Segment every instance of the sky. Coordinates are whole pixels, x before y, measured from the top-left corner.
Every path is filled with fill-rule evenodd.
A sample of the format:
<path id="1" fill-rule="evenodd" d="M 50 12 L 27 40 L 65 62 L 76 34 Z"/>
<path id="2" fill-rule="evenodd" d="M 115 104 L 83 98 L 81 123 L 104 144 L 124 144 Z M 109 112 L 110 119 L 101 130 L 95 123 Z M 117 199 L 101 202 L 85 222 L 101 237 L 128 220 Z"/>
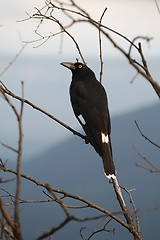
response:
<path id="1" fill-rule="evenodd" d="M 120 32 L 132 40 L 136 36 L 146 36 L 154 38 L 151 45 L 151 49 L 146 47 L 147 54 L 152 55 L 158 55 L 159 57 L 160 51 L 159 45 L 160 39 L 160 35 L 158 29 L 160 18 L 160 14 L 158 11 L 154 0 L 100 0 L 93 1 L 89 0 L 83 1 L 77 0 L 77 3 L 89 12 L 92 18 L 99 19 L 106 6 L 107 10 L 102 23 L 113 29 Z M 30 16 L 36 12 L 35 7 L 40 8 L 44 5 L 44 0 L 21 1 L 21 0 L 8 1 L 8 0 L 0 2 L 0 31 L 1 37 L 0 52 L 12 53 L 17 53 L 22 44 L 22 41 L 32 41 L 38 39 L 38 36 L 34 32 L 37 25 L 37 20 L 30 19 L 32 20 L 18 22 L 28 17 L 27 12 Z M 85 54 L 94 55 L 98 53 L 95 47 L 97 44 L 97 33 L 89 26 L 85 26 L 82 24 L 72 29 L 71 31 L 75 36 Z M 39 48 L 33 48 L 40 44 L 36 43 L 30 44 L 25 51 L 25 54 L 39 55 L 42 54 L 49 55 L 58 53 L 57 49 L 59 45 L 59 37 L 55 37 Z M 57 32 L 57 27 L 51 23 L 48 22 L 43 24 L 40 33 L 45 35 Z M 65 38 L 63 49 L 63 54 L 71 54 L 77 51 L 69 38 Z M 107 56 L 117 56 L 118 54 L 106 40 L 103 45 L 107 45 Z M 60 15 L 58 15 L 60 20 L 64 23 L 65 19 Z M 156 2 L 160 5 L 160 0 Z"/>
<path id="2" fill-rule="evenodd" d="M 33 42 L 37 37 L 35 30 L 39 21 L 31 19 L 27 21 L 20 21 L 27 17 L 26 12 L 31 15 L 35 12 L 35 7 L 42 7 L 45 1 L 39 0 L 26 1 L 16 0 L 12 1 L 4 0 L 0 2 L 0 52 L 1 56 L 0 61 L 0 73 L 4 70 L 20 50 L 25 42 L 30 42 L 15 62 L 10 67 L 1 78 L 8 88 L 18 95 L 21 95 L 20 83 L 23 79 L 25 86 L 25 98 L 57 117 L 75 129 L 79 130 L 79 125 L 74 116 L 70 104 L 68 91 L 72 73 L 60 66 L 60 62 L 67 61 L 74 61 L 78 56 L 77 50 L 72 42 L 68 37 L 64 37 L 60 55 L 59 49 L 61 38 L 58 36 L 50 39 L 44 44 L 38 47 L 39 42 Z M 107 11 L 102 23 L 132 39 L 136 36 L 143 36 L 154 37 L 149 45 L 143 42 L 143 48 L 153 74 L 156 80 L 159 79 L 160 59 L 160 35 L 158 30 L 160 19 L 160 15 L 158 11 L 154 0 L 105 0 L 85 0 L 82 5 L 89 13 L 93 17 L 98 20 L 106 6 Z M 158 99 L 150 85 L 140 76 L 131 85 L 130 82 L 136 73 L 121 55 L 104 37 L 102 40 L 103 47 L 104 67 L 104 78 L 103 82 L 108 94 L 111 117 L 120 114 L 157 102 Z M 44 149 L 49 145 L 56 144 L 63 138 L 71 136 L 69 132 L 42 115 L 41 114 L 26 106 L 24 117 L 24 144 L 28 146 L 32 150 L 25 149 L 24 152 L 34 154 L 38 151 Z M 82 24 L 71 29 L 71 33 L 75 36 L 79 44 L 88 64 L 93 69 L 98 79 L 99 73 L 99 64 L 98 37 L 97 32 L 89 26 Z M 0 140 L 12 145 L 17 133 L 17 127 L 16 118 L 12 122 L 13 115 L 8 107 L 4 104 L 0 107 L 1 111 Z M 45 35 L 56 32 L 58 28 L 52 23 L 45 22 L 39 32 Z M 129 47 L 119 37 L 112 35 L 124 48 Z M 65 19 L 59 14 L 59 17 L 64 23 Z M 78 0 L 79 5 L 83 2 Z M 39 143 L 35 144 L 38 138 Z M 160 4 L 160 1 L 156 1 Z"/>

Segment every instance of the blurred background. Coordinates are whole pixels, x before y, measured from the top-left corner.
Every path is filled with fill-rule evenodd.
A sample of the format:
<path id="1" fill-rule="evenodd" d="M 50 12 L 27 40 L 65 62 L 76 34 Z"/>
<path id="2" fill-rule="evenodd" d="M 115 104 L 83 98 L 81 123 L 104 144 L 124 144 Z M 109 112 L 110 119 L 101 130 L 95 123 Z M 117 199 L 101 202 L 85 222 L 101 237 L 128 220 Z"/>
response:
<path id="1" fill-rule="evenodd" d="M 0 79 L 11 91 L 21 96 L 21 81 L 23 81 L 25 98 L 48 112 L 78 131 L 82 131 L 73 114 L 69 98 L 69 87 L 71 80 L 71 72 L 61 66 L 59 62 L 68 61 L 76 61 L 79 55 L 72 41 L 66 36 L 57 35 L 41 45 L 40 37 L 35 32 L 39 21 L 32 18 L 25 20 L 36 12 L 35 7 L 40 8 L 45 5 L 43 0 L 24 1 L 17 0 L 12 1 L 5 0 L 0 2 Z M 137 189 L 137 201 L 142 207 L 144 202 L 142 189 L 146 189 L 147 183 L 153 185 L 157 182 L 158 176 L 153 179 L 149 173 L 134 167 L 138 157 L 132 146 L 136 142 L 137 146 L 144 150 L 146 154 L 150 154 L 151 160 L 156 160 L 159 152 L 151 151 L 152 147 L 144 144 L 133 122 L 138 119 L 146 134 L 159 142 L 160 132 L 158 126 L 160 118 L 159 100 L 154 91 L 145 79 L 138 75 L 132 84 L 131 83 L 136 74 L 135 70 L 129 65 L 127 61 L 106 39 L 102 38 L 104 68 L 103 83 L 108 95 L 112 126 L 112 140 L 116 164 L 121 176 L 121 180 L 124 184 Z M 70 191 L 84 195 L 94 201 L 95 193 L 91 186 L 95 186 L 93 182 L 94 174 L 100 174 L 95 177 L 101 179 L 96 184 L 96 194 L 101 199 L 104 193 L 102 186 L 106 186 L 102 172 L 102 165 L 98 162 L 99 158 L 90 146 L 84 144 L 63 127 L 25 104 L 23 120 L 23 132 L 24 136 L 23 147 L 23 153 L 24 171 L 45 181 L 56 182 L 60 188 L 66 188 Z M 88 0 L 84 1 L 76 0 L 94 19 L 99 20 L 104 8 L 107 7 L 107 11 L 103 20 L 104 25 L 117 31 L 132 40 L 136 36 L 153 37 L 152 41 L 148 43 L 142 40 L 142 46 L 151 72 L 156 81 L 159 81 L 160 63 L 160 36 L 159 32 L 160 14 L 154 0 L 100 0 L 94 1 Z M 82 23 L 73 27 L 70 31 L 75 37 L 88 65 L 95 73 L 98 80 L 100 71 L 98 41 L 98 33 L 91 26 Z M 0 101 L 0 141 L 17 148 L 18 138 L 17 121 L 12 111 L 1 96 Z M 44 37 L 56 32 L 58 28 L 54 23 L 45 21 L 38 30 Z M 144 198 L 149 199 L 145 207 L 158 205 L 160 193 L 151 189 Z M 14 153 L 0 145 L 1 159 L 14 163 L 16 158 Z M 123 48 L 128 48 L 127 43 L 119 37 L 110 33 Z M 150 239 L 149 231 L 146 226 L 152 225 L 144 224 L 145 239 Z M 13 64 L 13 60 L 27 42 L 26 46 Z M 87 159 L 91 160 L 95 159 L 91 170 L 89 160 L 84 168 Z M 28 235 L 28 229 L 26 229 L 26 239 L 32 239 L 34 235 Z M 158 223 L 152 226 L 158 235 Z M 147 222 L 153 216 L 144 214 Z M 13 103 L 19 108 L 19 103 L 12 99 Z M 59 15 L 60 20 L 64 23 L 66 19 Z M 66 170 L 61 177 L 61 167 Z M 51 168 L 56 169 L 57 174 L 53 174 Z M 22 209 L 25 216 L 30 213 Z M 81 168 L 79 178 L 76 172 Z M 77 185 L 73 186 L 73 176 Z M 36 231 L 42 230 L 44 223 Z M 82 186 L 82 182 L 86 187 L 85 192 Z M 81 171 L 83 171 L 83 182 L 81 178 Z M 55 161 L 51 158 L 58 156 Z M 3 70 L 8 66 L 7 72 Z M 117 160 L 122 159 L 123 164 Z M 88 168 L 90 176 L 88 181 Z M 111 206 L 113 201 L 108 201 Z M 42 171 L 45 165 L 46 171 Z M 23 217 L 25 223 L 27 217 Z M 27 225 L 31 224 L 28 219 Z M 122 234 L 123 240 L 126 235 Z M 79 160 L 80 156 L 84 158 Z M 158 209 L 157 220 L 159 215 Z M 160 1 L 156 2 L 160 5 Z"/>

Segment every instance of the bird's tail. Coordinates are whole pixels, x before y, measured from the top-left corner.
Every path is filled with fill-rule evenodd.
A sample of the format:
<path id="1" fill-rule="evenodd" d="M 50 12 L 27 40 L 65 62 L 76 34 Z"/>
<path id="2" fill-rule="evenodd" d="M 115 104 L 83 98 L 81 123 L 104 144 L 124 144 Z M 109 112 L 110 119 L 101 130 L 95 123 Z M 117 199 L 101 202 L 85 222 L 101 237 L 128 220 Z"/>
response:
<path id="1" fill-rule="evenodd" d="M 116 177 L 116 172 L 113 160 L 112 154 L 112 150 L 110 142 L 106 143 L 104 143 L 104 150 L 102 156 L 101 156 L 103 161 L 104 171 L 105 175 L 110 179 L 110 178 L 114 178 L 115 175 Z"/>

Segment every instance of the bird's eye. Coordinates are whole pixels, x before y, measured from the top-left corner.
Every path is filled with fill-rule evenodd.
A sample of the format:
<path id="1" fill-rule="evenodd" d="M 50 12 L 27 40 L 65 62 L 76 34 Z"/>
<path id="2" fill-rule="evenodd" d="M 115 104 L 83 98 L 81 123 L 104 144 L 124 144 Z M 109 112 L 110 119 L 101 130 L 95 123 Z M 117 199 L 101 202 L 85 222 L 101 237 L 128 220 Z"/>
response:
<path id="1" fill-rule="evenodd" d="M 78 67 L 80 69 L 84 66 L 81 64 L 79 64 Z"/>

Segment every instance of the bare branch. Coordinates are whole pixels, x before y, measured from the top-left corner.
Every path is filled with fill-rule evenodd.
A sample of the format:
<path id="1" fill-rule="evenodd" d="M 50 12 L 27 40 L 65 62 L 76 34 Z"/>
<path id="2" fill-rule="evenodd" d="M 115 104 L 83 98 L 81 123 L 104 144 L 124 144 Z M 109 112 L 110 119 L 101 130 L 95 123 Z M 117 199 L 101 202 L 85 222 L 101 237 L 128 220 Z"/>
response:
<path id="1" fill-rule="evenodd" d="M 137 36 L 132 40 L 132 44 L 131 45 L 130 43 L 128 54 L 131 55 L 131 50 L 133 49 L 134 45 L 133 46 L 134 43 L 135 44 L 136 41 L 139 40 L 144 40 L 148 43 L 154 38 L 150 37 L 138 36 Z M 138 49 L 137 48 L 137 50 L 138 50 Z"/>
<path id="2" fill-rule="evenodd" d="M 3 220 L 4 219 L 0 219 L 1 233 L 1 237 L 0 239 L 4 239 L 3 238 L 4 237 L 5 235 L 5 239 L 11 239 L 16 240 L 12 232 L 9 227 L 7 227 Z"/>
<path id="3" fill-rule="evenodd" d="M 60 24 L 60 21 L 56 18 L 52 16 L 51 15 L 47 16 L 40 11 L 42 10 L 37 9 L 37 14 L 36 12 L 33 16 L 34 18 L 43 19 L 43 20 L 45 19 L 53 21 L 60 26 L 61 31 L 65 32 L 72 40 L 74 43 L 76 47 L 81 58 L 83 63 L 85 64 L 85 61 L 81 51 L 78 43 L 69 31 L 67 31 L 66 26 L 65 28 L 61 22 Z"/>
<path id="4" fill-rule="evenodd" d="M 154 0 L 159 14 L 160 14 L 160 8 L 157 1 L 158 0 Z"/>
<path id="5" fill-rule="evenodd" d="M 147 170 L 152 173 L 160 173 L 160 169 L 154 170 L 151 168 L 138 163 L 136 163 L 136 166 L 143 169 Z"/>
<path id="6" fill-rule="evenodd" d="M 130 81 L 131 84 L 134 82 L 137 77 L 139 73 L 137 72 L 132 78 Z"/>
<path id="7" fill-rule="evenodd" d="M 10 61 L 8 65 L 2 70 L 0 74 L 0 78 L 4 75 L 7 70 L 13 65 L 22 52 L 26 47 L 27 46 L 27 42 L 25 45 L 24 44 L 20 50 L 12 60 L 13 61 Z"/>
<path id="8" fill-rule="evenodd" d="M 103 70 L 103 59 L 102 50 L 102 46 L 101 31 L 100 26 L 102 22 L 103 16 L 104 18 L 105 13 L 107 10 L 107 8 L 105 8 L 100 18 L 99 24 L 100 22 L 99 28 L 99 32 L 98 30 L 99 36 L 99 50 L 100 64 L 100 82 L 102 82 Z"/>
<path id="9" fill-rule="evenodd" d="M 135 203 L 132 196 L 131 192 L 135 190 L 136 189 L 132 189 L 128 190 L 124 187 L 121 187 L 128 193 L 130 200 L 131 205 L 132 203 L 134 213 L 135 213 L 136 222 L 138 234 L 139 233 L 141 232 L 140 229 L 140 224 L 139 220 L 138 211 Z"/>
<path id="10" fill-rule="evenodd" d="M 11 227 L 14 232 L 15 229 L 15 223 L 14 222 L 6 211 L 4 207 L 4 205 L 1 198 L 0 199 L 0 208 L 2 215 L 5 219 L 10 227 Z"/>
<path id="11" fill-rule="evenodd" d="M 0 90 L 4 97 L 4 98 L 9 105 L 13 111 L 17 119 L 18 123 L 19 138 L 18 143 L 18 148 L 17 153 L 18 151 L 17 160 L 17 178 L 16 195 L 15 200 L 14 217 L 14 224 L 15 226 L 13 230 L 14 232 L 15 238 L 19 239 L 17 240 L 22 240 L 22 236 L 20 224 L 19 209 L 19 200 L 21 185 L 21 168 L 22 150 L 22 136 L 23 138 L 22 129 L 22 123 L 23 105 L 24 105 L 23 98 L 23 82 L 22 85 L 22 97 L 21 104 L 20 115 L 13 104 L 5 92 L 5 91 L 2 86 L 1 86 Z"/>
<path id="12" fill-rule="evenodd" d="M 46 231 L 40 236 L 37 238 L 35 239 L 37 240 L 41 240 L 51 236 L 52 235 L 56 232 L 63 228 L 66 224 L 72 220 L 71 218 L 65 218 L 65 220 L 61 222 L 58 226 L 54 227 L 49 231 L 48 232 Z"/>
<path id="13" fill-rule="evenodd" d="M 52 21 L 60 26 L 61 31 L 67 34 L 71 39 L 74 43 L 81 57 L 83 62 L 85 63 L 85 61 L 82 55 L 82 53 L 75 38 L 70 33 L 67 29 L 78 23 L 85 22 L 93 26 L 97 29 L 99 33 L 103 34 L 119 52 L 127 58 L 129 62 L 135 70 L 147 80 L 151 84 L 160 99 L 160 87 L 159 83 L 154 80 L 149 71 L 142 49 L 141 45 L 140 43 L 137 47 L 134 42 L 139 38 L 145 39 L 148 43 L 152 38 L 140 36 L 137 37 L 132 41 L 122 34 L 106 26 L 92 18 L 91 17 L 86 10 L 82 9 L 75 1 L 71 0 L 70 0 L 70 4 L 66 4 L 61 1 L 56 0 L 56 1 L 47 0 L 44 7 L 39 10 L 37 8 L 37 13 L 36 13 L 30 18 L 37 18 L 40 20 L 40 24 L 41 24 L 43 20 L 47 20 Z M 109 35 L 107 31 L 111 32 L 117 35 L 121 38 L 123 38 L 128 44 L 129 42 L 129 53 L 125 50 Z M 54 10 L 56 9 L 62 13 L 62 17 L 63 15 L 67 16 L 70 21 L 70 23 L 66 26 L 63 25 L 54 15 Z M 138 54 L 141 58 L 142 64 L 134 59 L 130 56 L 131 50 L 133 48 L 136 50 Z M 101 68 L 100 72 L 103 72 L 102 71 L 102 59 L 101 61 Z M 102 19 L 103 17 L 104 13 L 103 15 L 102 13 Z M 80 17 L 82 18 L 77 18 Z M 102 75 L 101 73 L 99 74 Z"/>
<path id="14" fill-rule="evenodd" d="M 22 98 L 14 94 L 14 93 L 7 89 L 5 89 L 1 86 L 0 85 L 0 90 L 3 94 L 4 92 L 6 97 L 6 94 L 20 101 L 22 101 L 33 108 L 40 112 L 44 114 L 61 125 L 62 126 L 70 131 L 75 135 L 76 135 L 81 138 L 87 143 L 87 139 L 86 136 L 85 136 L 80 133 L 76 131 L 72 128 L 63 122 L 41 108 L 37 106 L 31 102 L 26 99 L 22 99 Z"/>
<path id="15" fill-rule="evenodd" d="M 5 143 L 1 141 L 0 140 L 0 144 L 4 147 L 7 148 L 16 153 L 18 153 L 18 150 L 17 150 Z"/>
<path id="16" fill-rule="evenodd" d="M 130 211 L 128 211 L 128 209 L 122 195 L 120 187 L 118 181 L 117 177 L 113 178 L 112 177 L 112 182 L 114 187 L 117 198 L 123 213 L 126 220 L 129 226 L 131 227 L 130 230 L 132 233 L 135 239 L 142 239 L 141 232 L 138 230 L 140 230 L 138 219 L 138 215 L 136 215 L 137 225 L 137 229 L 135 229 L 134 222 L 132 215 Z M 132 198 L 132 203 L 135 211 L 135 206 Z M 134 230 L 134 234 L 131 230 L 131 229 Z M 131 195 L 130 198 L 131 200 Z"/>
<path id="17" fill-rule="evenodd" d="M 160 170 L 149 160 L 134 146 L 133 146 L 137 153 L 150 167 L 149 168 L 142 165 L 136 164 L 136 165 L 140 167 L 148 170 L 152 172 L 159 172 Z"/>
<path id="18" fill-rule="evenodd" d="M 99 233 L 104 232 L 113 232 L 114 234 L 115 229 L 114 228 L 112 229 L 107 229 L 107 226 L 112 219 L 110 219 L 105 223 L 103 227 L 98 227 L 99 224 L 107 218 L 103 217 L 105 218 L 101 219 L 100 223 L 97 224 L 93 230 L 93 231 L 90 235 L 86 240 L 88 240 L 93 239 L 91 238 Z M 84 240 L 82 233 L 82 231 L 86 229 L 87 228 L 81 228 L 80 233 L 80 237 L 81 235 L 82 240 Z"/>
<path id="19" fill-rule="evenodd" d="M 150 73 L 148 67 L 147 62 L 144 56 L 142 49 L 141 43 L 139 43 L 139 51 L 142 61 L 146 74 L 146 76 L 147 76 L 150 83 L 153 87 L 160 99 L 160 87 L 157 82 L 155 82 Z"/>
<path id="20" fill-rule="evenodd" d="M 50 194 L 54 197 L 55 200 L 61 207 L 63 209 L 66 216 L 66 218 L 70 218 L 71 216 L 68 210 L 66 205 L 64 203 L 62 199 L 58 197 L 54 191 L 52 189 L 49 184 L 46 184 L 46 188 Z"/>
<path id="21" fill-rule="evenodd" d="M 21 82 L 22 86 L 22 99 L 21 103 L 20 114 L 18 115 L 18 119 L 19 135 L 18 148 L 17 165 L 17 180 L 16 191 L 15 204 L 14 219 L 16 226 L 14 233 L 16 238 L 20 240 L 22 240 L 23 239 L 21 230 L 20 217 L 19 204 L 19 200 L 21 188 L 21 170 L 22 152 L 22 141 L 23 137 L 22 126 L 22 118 L 23 114 L 24 100 L 23 102 L 24 96 L 24 89 L 23 82 Z"/>
<path id="22" fill-rule="evenodd" d="M 135 122 L 136 126 L 142 137 L 149 142 L 155 146 L 159 148 L 160 148 L 160 144 L 159 146 L 158 144 L 154 142 L 149 138 L 145 135 L 144 135 L 137 122 L 136 120 Z"/>
<path id="23" fill-rule="evenodd" d="M 107 210 L 79 196 L 72 194 L 69 193 L 62 190 L 61 190 L 51 187 L 52 191 L 56 193 L 62 194 L 62 195 L 67 197 L 68 198 L 73 199 L 80 202 L 85 204 L 92 208 L 96 209 L 96 210 L 101 212 L 102 213 L 106 214 L 106 216 L 108 216 L 112 218 L 116 221 L 120 223 L 121 225 L 125 227 L 129 230 L 130 226 L 120 219 L 114 214 L 113 214 Z M 29 181 L 34 183 L 35 184 L 44 188 L 47 190 L 48 184 L 46 187 L 46 183 L 43 183 L 29 176 L 27 176 L 23 174 L 21 174 L 21 177 Z M 13 170 L 5 167 L 5 166 L 0 164 L 0 169 L 4 171 L 5 172 L 9 172 L 15 175 L 17 174 L 16 171 Z"/>

